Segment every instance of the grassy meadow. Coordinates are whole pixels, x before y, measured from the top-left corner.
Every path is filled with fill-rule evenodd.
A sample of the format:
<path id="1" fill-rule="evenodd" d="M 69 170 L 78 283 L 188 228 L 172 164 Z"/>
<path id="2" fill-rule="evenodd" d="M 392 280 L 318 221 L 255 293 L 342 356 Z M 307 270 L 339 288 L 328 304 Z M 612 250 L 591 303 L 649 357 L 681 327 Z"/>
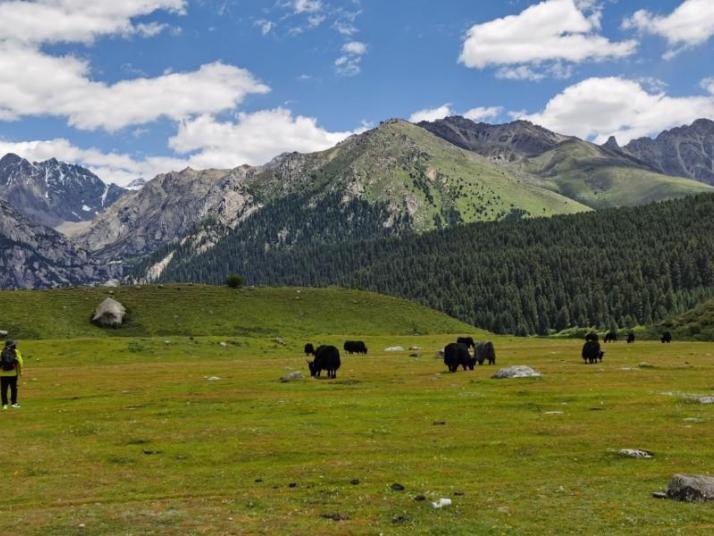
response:
<path id="1" fill-rule="evenodd" d="M 440 314 L 407 305 L 401 315 L 397 299 L 388 309 L 393 321 L 380 327 L 367 319 L 380 319 L 380 296 L 355 294 L 367 309 L 357 318 L 328 319 L 330 328 L 343 330 L 351 323 L 373 332 L 348 331 L 280 332 L 284 344 L 277 342 L 273 331 L 216 335 L 109 336 L 119 332 L 48 338 L 50 325 L 36 322 L 36 339 L 20 340 L 27 361 L 20 391 L 22 409 L 0 413 L 5 461 L 0 526 L 5 533 L 46 535 L 185 534 L 710 534 L 714 528 L 714 508 L 709 504 L 686 504 L 653 499 L 650 492 L 662 490 L 673 473 L 711 473 L 714 465 L 714 407 L 691 403 L 677 393 L 710 394 L 714 391 L 714 344 L 696 342 L 608 344 L 604 363 L 587 367 L 580 361 L 578 340 L 494 337 L 499 365 L 450 375 L 433 353 L 456 336 L 447 331 L 413 332 L 413 323 L 442 318 L 444 330 L 454 326 Z M 280 383 L 279 377 L 297 369 L 308 375 L 301 347 L 306 341 L 339 344 L 347 337 L 361 337 L 371 349 L 368 356 L 345 356 L 337 378 Z M 539 379 L 491 380 L 499 366 L 529 364 L 544 375 Z M 652 460 L 622 459 L 614 450 L 637 447 L 655 452 Z M 133 322 L 146 327 L 150 323 L 140 299 L 133 304 Z M 421 346 L 421 352 L 388 353 L 386 346 Z M 430 501 L 451 497 L 453 505 L 434 510 Z M 53 293 L 32 293 L 41 302 Z M 12 293 L 0 293 L 0 306 Z"/>

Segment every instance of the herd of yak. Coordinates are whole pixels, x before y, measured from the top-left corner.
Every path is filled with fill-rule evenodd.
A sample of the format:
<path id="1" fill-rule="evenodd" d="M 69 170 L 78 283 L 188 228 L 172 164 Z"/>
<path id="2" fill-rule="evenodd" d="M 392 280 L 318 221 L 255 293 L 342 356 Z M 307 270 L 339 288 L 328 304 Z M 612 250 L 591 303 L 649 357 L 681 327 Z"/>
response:
<path id="1" fill-rule="evenodd" d="M 493 342 L 478 343 L 471 337 L 459 337 L 455 343 L 448 344 L 439 355 L 443 355 L 443 359 L 450 372 L 456 372 L 459 366 L 466 370 L 473 370 L 477 363 L 482 366 L 486 361 L 490 365 L 495 364 L 496 358 Z M 314 356 L 313 361 L 307 361 L 311 377 L 320 377 L 322 371 L 327 371 L 327 377 L 332 379 L 336 378 L 336 374 L 341 365 L 340 353 L 337 347 L 329 345 L 322 345 L 315 348 L 313 344 L 307 343 L 304 348 L 305 354 Z M 367 347 L 363 341 L 346 341 L 342 349 L 349 354 L 367 354 Z"/>
<path id="2" fill-rule="evenodd" d="M 588 364 L 592 364 L 598 362 L 602 362 L 604 355 L 599 342 L 599 337 L 597 333 L 592 332 L 585 336 L 586 341 L 583 347 L 581 355 L 583 360 Z M 618 339 L 617 332 L 611 331 L 604 336 L 604 343 L 616 342 Z M 667 331 L 662 334 L 660 339 L 662 343 L 672 343 L 672 337 L 671 332 Z M 629 331 L 627 338 L 627 344 L 631 344 L 635 342 L 635 334 Z"/>
<path id="3" fill-rule="evenodd" d="M 460 366 L 465 370 L 473 370 L 477 364 L 482 366 L 486 361 L 490 365 L 495 364 L 496 360 L 495 348 L 492 342 L 477 343 L 472 337 L 459 337 L 456 342 L 447 344 L 443 351 L 439 353 L 450 372 L 456 372 Z M 316 348 L 309 342 L 304 348 L 305 354 L 314 356 L 313 361 L 307 361 L 311 377 L 320 377 L 322 371 L 326 371 L 328 378 L 334 379 L 341 364 L 340 353 L 337 347 L 329 345 L 321 345 Z M 597 333 L 592 332 L 585 336 L 585 342 L 581 354 L 582 359 L 589 364 L 602 362 L 604 356 Z M 367 354 L 367 347 L 363 341 L 346 341 L 343 346 L 344 351 L 350 354 Z M 604 336 L 604 343 L 614 342 L 618 340 L 617 332 L 611 331 Z M 662 343 L 671 343 L 672 337 L 671 332 L 664 332 L 660 339 Z M 634 332 L 628 332 L 627 343 L 631 344 L 635 342 L 635 336 Z"/>

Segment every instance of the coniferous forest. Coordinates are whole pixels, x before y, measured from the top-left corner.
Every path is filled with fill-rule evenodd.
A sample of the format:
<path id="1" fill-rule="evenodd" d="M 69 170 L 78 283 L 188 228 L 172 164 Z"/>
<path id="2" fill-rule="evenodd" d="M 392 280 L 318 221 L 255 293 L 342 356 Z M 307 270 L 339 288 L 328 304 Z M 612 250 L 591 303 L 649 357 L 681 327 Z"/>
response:
<path id="1" fill-rule="evenodd" d="M 172 264 L 162 277 L 163 281 L 186 281 L 222 283 L 228 273 L 240 273 L 251 284 L 321 286 L 336 285 L 365 289 L 412 299 L 497 333 L 545 334 L 573 327 L 628 327 L 655 322 L 686 310 L 714 293 L 714 195 L 703 195 L 641 207 L 613 209 L 567 216 L 463 225 L 431 233 L 329 244 L 310 235 L 309 226 L 344 233 L 346 214 L 333 214 L 318 223 L 319 211 L 311 219 L 293 218 L 293 225 L 305 225 L 301 239 L 285 240 L 285 236 L 300 236 L 295 229 L 274 218 L 255 219 L 227 237 L 214 248 L 201 255 L 188 257 Z M 305 209 L 297 205 L 293 209 L 297 214 Z M 292 213 L 290 207 L 280 207 L 284 213 Z M 360 221 L 371 221 L 365 213 Z"/>

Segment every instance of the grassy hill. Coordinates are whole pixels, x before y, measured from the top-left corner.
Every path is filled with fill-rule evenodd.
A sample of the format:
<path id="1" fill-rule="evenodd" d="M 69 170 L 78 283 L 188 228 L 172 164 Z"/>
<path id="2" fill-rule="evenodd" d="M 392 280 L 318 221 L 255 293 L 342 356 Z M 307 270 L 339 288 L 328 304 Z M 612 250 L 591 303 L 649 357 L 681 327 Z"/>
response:
<path id="1" fill-rule="evenodd" d="M 658 327 L 658 333 L 665 329 L 671 331 L 676 339 L 690 339 L 706 341 L 714 340 L 714 298 L 703 302 L 692 309 L 663 322 Z"/>
<path id="2" fill-rule="evenodd" d="M 571 140 L 539 156 L 518 164 L 520 169 L 545 181 L 545 185 L 565 196 L 595 209 L 623 206 L 634 206 L 706 192 L 714 192 L 711 186 L 693 180 L 665 175 L 643 169 L 615 153 L 610 153 L 595 145 L 579 140 Z"/>
<path id="3" fill-rule="evenodd" d="M 28 339 L 124 336 L 142 337 L 155 336 L 207 336 L 266 337 L 326 334 L 399 335 L 474 332 L 474 328 L 436 311 L 408 301 L 367 292 L 338 289 L 262 288 L 234 290 L 226 287 L 197 285 L 165 285 L 115 288 L 80 288 L 39 291 L 0 291 L 0 329 L 9 331 L 12 337 Z M 110 294 L 128 309 L 128 320 L 123 328 L 116 330 L 106 330 L 94 326 L 88 322 L 96 306 Z"/>

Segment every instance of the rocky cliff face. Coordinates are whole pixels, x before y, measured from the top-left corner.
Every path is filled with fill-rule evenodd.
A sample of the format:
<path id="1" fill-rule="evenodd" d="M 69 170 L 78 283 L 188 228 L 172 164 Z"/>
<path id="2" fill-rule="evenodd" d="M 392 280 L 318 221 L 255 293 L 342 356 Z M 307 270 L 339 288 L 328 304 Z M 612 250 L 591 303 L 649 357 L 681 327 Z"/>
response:
<path id="1" fill-rule="evenodd" d="M 0 159 L 0 199 L 6 200 L 18 211 L 34 222 L 53 228 L 65 222 L 77 222 L 91 220 L 100 212 L 114 203 L 125 193 L 124 189 L 113 184 L 106 184 L 98 177 L 85 168 L 61 162 L 55 159 L 32 163 L 14 154 L 9 154 Z"/>
<path id="2" fill-rule="evenodd" d="M 642 138 L 632 141 L 625 146 L 625 150 L 659 171 L 666 174 L 690 178 L 709 184 L 714 185 L 714 121 L 707 119 L 699 119 L 690 125 L 676 128 L 663 132 L 654 139 L 648 138 Z"/>
<path id="3" fill-rule="evenodd" d="M 477 123 L 459 116 L 454 116 L 432 122 L 420 122 L 419 126 L 448 141 L 464 149 L 475 152 L 492 160 L 507 161 L 513 161 L 537 156 L 555 147 L 559 144 L 571 138 L 556 133 L 526 121 L 516 121 L 507 124 L 495 125 L 483 123 Z"/>
<path id="4" fill-rule="evenodd" d="M 245 185 L 246 175 L 251 168 L 242 167 L 231 170 L 214 170 L 198 171 L 188 168 L 182 171 L 160 175 L 140 189 L 125 196 L 94 220 L 90 228 L 75 237 L 76 242 L 82 247 L 97 253 L 101 257 L 118 259 L 145 254 L 189 234 L 199 223 L 209 220 L 221 225 L 232 226 L 254 208 L 254 198 Z"/>
<path id="5" fill-rule="evenodd" d="M 0 288 L 43 288 L 104 282 L 116 275 L 116 268 L 105 264 L 98 264 L 84 251 L 76 247 L 60 234 L 51 229 L 31 222 L 7 203 L 0 199 Z"/>

